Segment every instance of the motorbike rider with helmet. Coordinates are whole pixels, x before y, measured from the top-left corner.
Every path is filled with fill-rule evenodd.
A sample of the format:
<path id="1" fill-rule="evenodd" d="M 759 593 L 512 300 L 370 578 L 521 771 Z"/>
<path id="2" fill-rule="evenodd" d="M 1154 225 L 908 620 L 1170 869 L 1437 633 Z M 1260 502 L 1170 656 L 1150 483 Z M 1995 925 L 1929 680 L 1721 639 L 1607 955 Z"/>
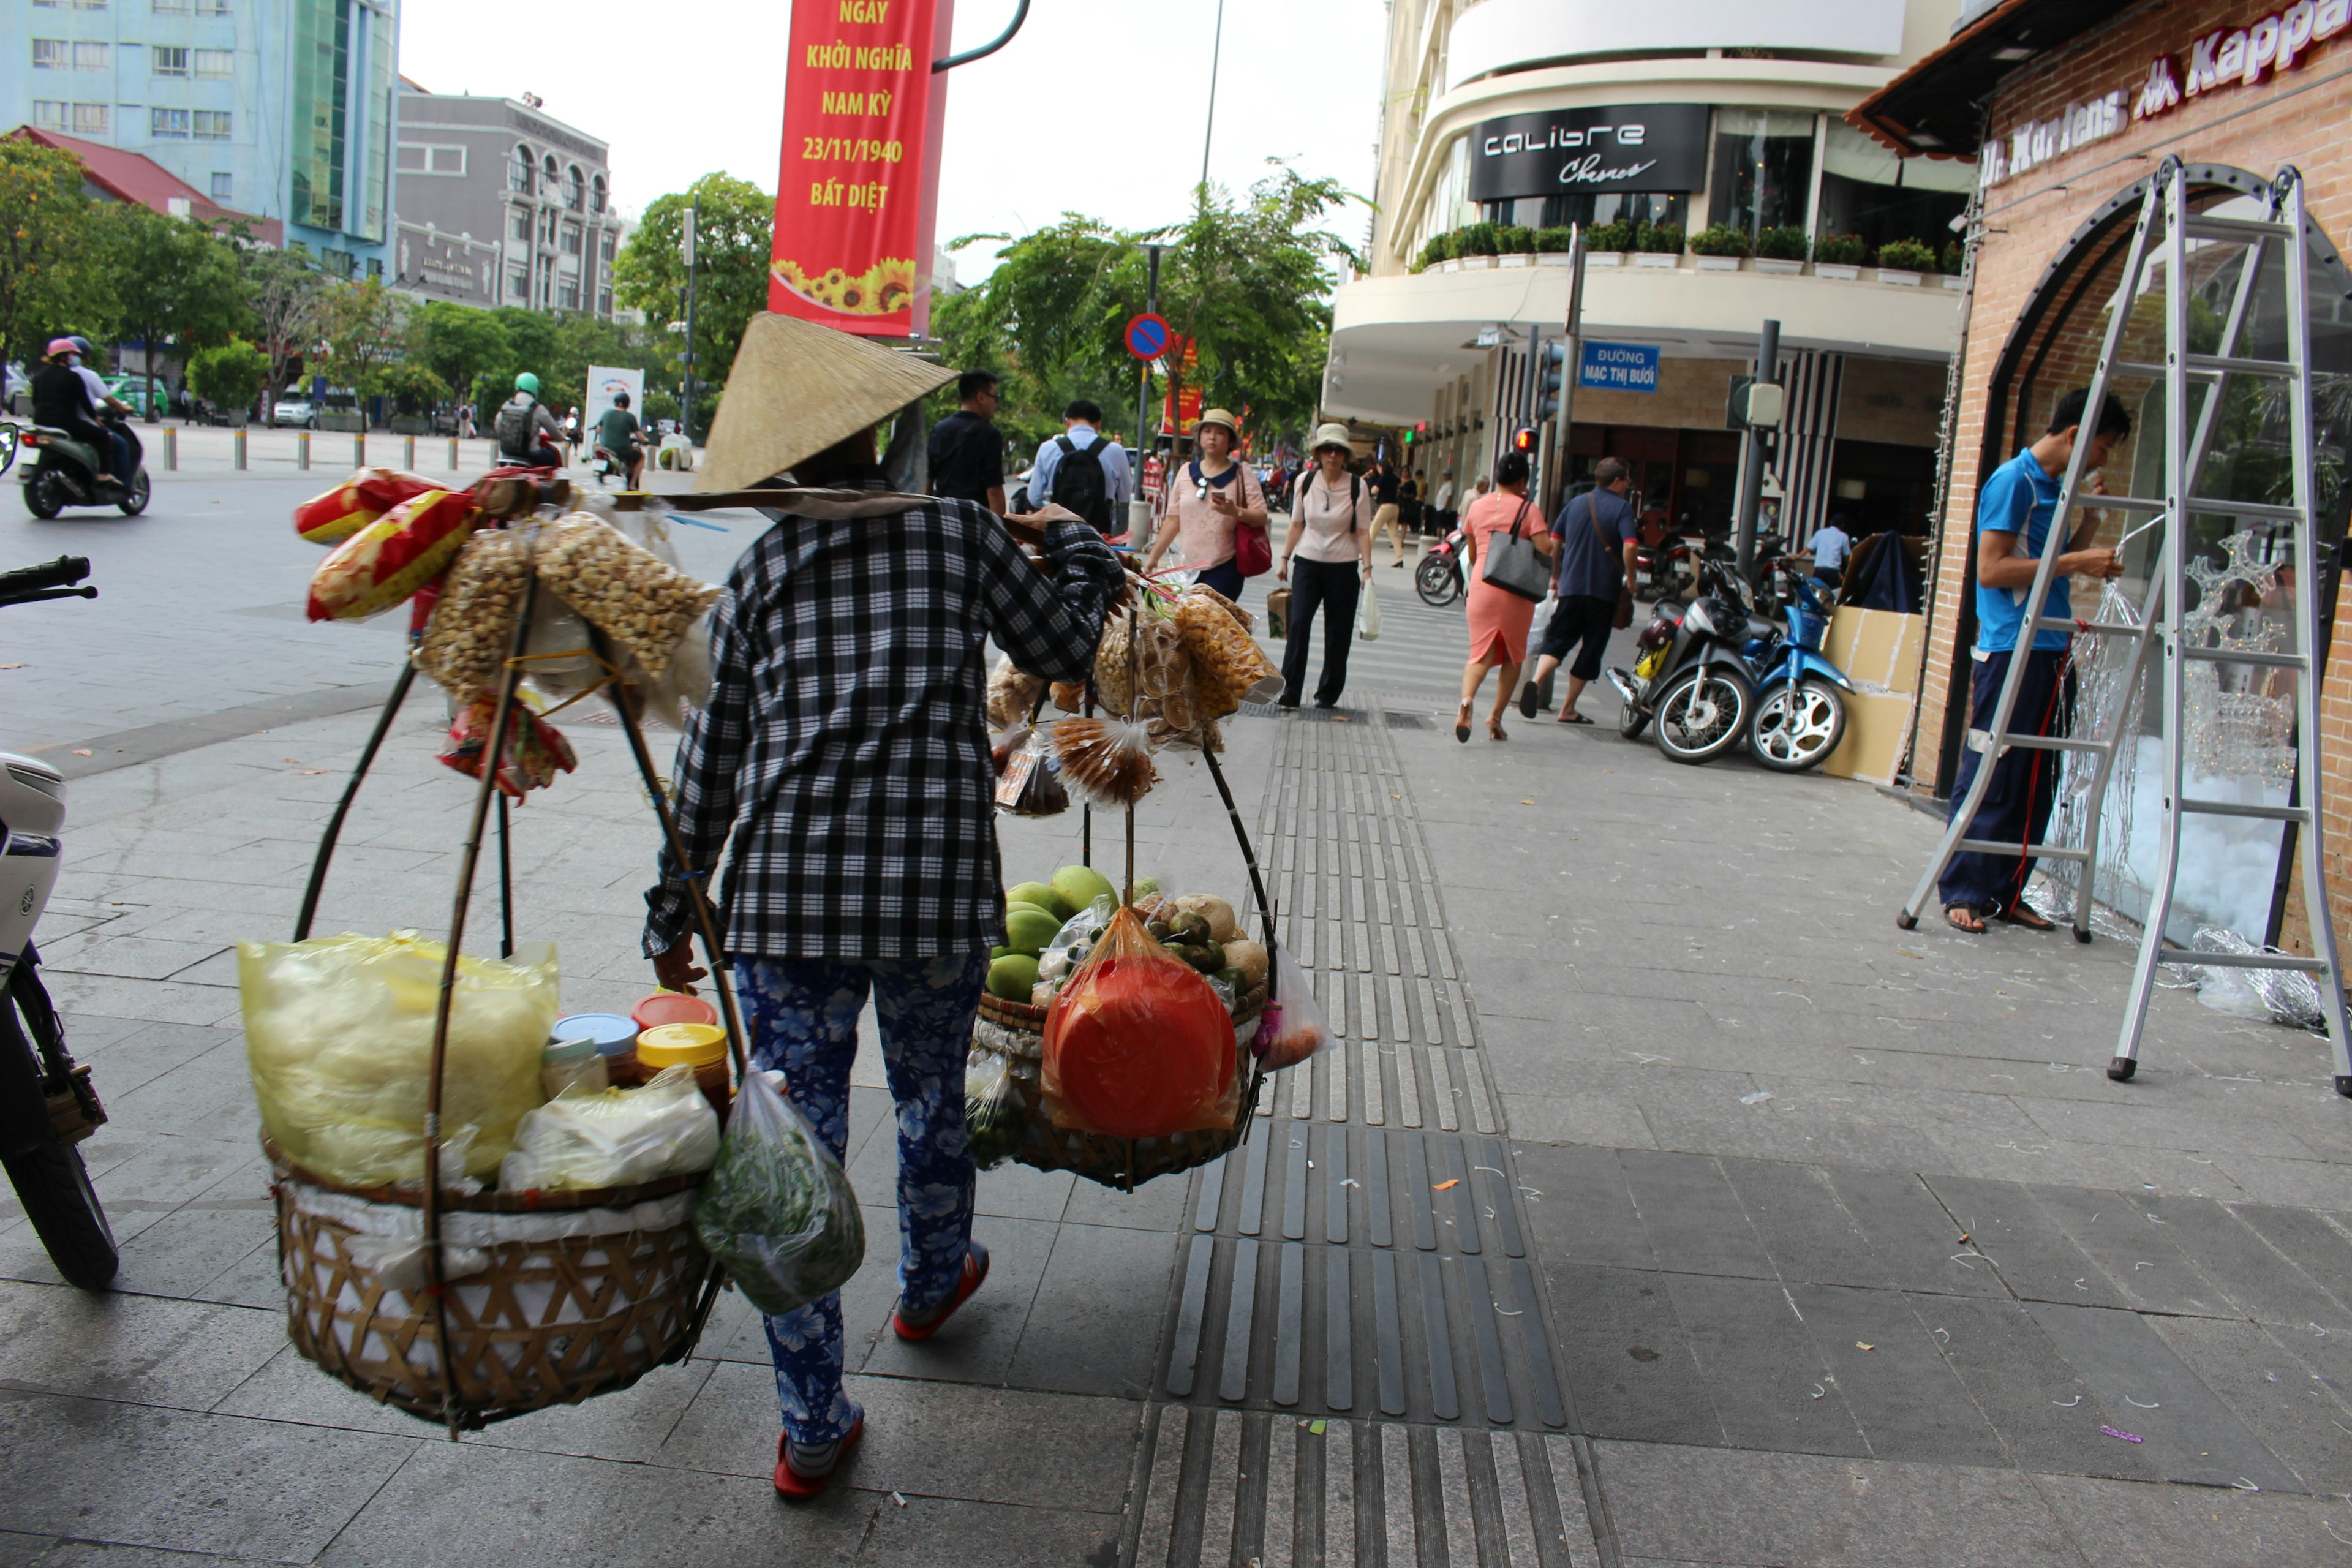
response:
<path id="1" fill-rule="evenodd" d="M 92 407 L 102 422 L 131 416 L 134 412 L 131 405 L 109 394 L 102 377 L 87 364 L 92 351 L 88 338 L 77 333 L 67 338 L 74 346 L 77 356 L 74 368 L 89 393 Z M 103 424 L 109 440 L 103 445 L 112 457 L 112 475 L 127 488 L 134 484 L 137 465 L 130 436 L 112 423 Z"/>
<path id="2" fill-rule="evenodd" d="M 97 420 L 98 407 L 83 371 L 75 363 L 79 353 L 72 339 L 59 338 L 47 344 L 46 363 L 31 379 L 34 423 L 63 430 L 96 452 L 114 452 L 113 432 Z M 114 474 L 94 476 L 100 486 L 128 484 Z"/>
<path id="3" fill-rule="evenodd" d="M 566 465 L 559 445 L 563 437 L 562 427 L 551 411 L 538 400 L 540 383 L 535 374 L 525 372 L 516 375 L 514 395 L 498 410 L 493 426 L 501 455 L 508 463 L 522 466 L 561 468 Z"/>

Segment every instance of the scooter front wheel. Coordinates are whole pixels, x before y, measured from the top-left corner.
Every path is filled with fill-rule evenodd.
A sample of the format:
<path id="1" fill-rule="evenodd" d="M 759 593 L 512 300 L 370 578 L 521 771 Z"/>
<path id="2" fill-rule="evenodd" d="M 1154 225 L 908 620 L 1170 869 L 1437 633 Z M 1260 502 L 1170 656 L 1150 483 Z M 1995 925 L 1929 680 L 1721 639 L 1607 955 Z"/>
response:
<path id="1" fill-rule="evenodd" d="M 1674 679 L 1654 706 L 1655 742 L 1660 751 L 1672 761 L 1696 765 L 1710 761 L 1733 747 L 1748 730 L 1754 699 L 1746 683 L 1717 667 L 1703 667 Z"/>
<path id="2" fill-rule="evenodd" d="M 1453 603 L 1463 592 L 1459 575 L 1451 561 L 1444 557 L 1429 556 L 1422 561 L 1415 572 L 1415 589 L 1423 602 L 1437 608 Z"/>
<path id="3" fill-rule="evenodd" d="M 1825 681 L 1809 679 L 1794 682 L 1773 682 L 1757 700 L 1750 747 L 1757 760 L 1767 767 L 1787 773 L 1798 773 L 1817 766 L 1836 750 L 1842 740 L 1846 717 L 1840 694 Z"/>
<path id="4" fill-rule="evenodd" d="M 135 516 L 143 512 L 151 499 L 152 489 L 149 476 L 142 468 L 137 473 L 131 489 L 117 504 L 121 511 L 127 516 Z"/>

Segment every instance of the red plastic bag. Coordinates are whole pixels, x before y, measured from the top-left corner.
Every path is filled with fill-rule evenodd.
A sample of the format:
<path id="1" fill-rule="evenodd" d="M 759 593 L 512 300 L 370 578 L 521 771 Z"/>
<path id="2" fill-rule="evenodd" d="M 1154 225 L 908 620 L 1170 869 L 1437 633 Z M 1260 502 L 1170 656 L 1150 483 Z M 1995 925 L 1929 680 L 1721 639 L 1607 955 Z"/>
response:
<path id="1" fill-rule="evenodd" d="M 1267 1071 L 1294 1065 L 1331 1046 L 1333 1039 L 1323 1010 L 1302 970 L 1286 947 L 1276 947 L 1274 956 L 1274 982 L 1270 999 L 1263 1013 L 1254 1046 Z"/>
<path id="2" fill-rule="evenodd" d="M 1160 1137 L 1181 1131 L 1231 1129 L 1238 1110 L 1240 1084 L 1233 1020 L 1201 973 L 1160 947 L 1131 908 L 1121 908 L 1078 971 L 1054 999 L 1045 1020 L 1041 1079 L 1044 1110 L 1057 1128 L 1134 1138 Z"/>
<path id="3" fill-rule="evenodd" d="M 292 517 L 299 536 L 323 546 L 339 542 L 373 522 L 404 501 L 437 488 L 433 482 L 412 473 L 380 468 L 356 469 L 348 480 L 297 507 Z"/>

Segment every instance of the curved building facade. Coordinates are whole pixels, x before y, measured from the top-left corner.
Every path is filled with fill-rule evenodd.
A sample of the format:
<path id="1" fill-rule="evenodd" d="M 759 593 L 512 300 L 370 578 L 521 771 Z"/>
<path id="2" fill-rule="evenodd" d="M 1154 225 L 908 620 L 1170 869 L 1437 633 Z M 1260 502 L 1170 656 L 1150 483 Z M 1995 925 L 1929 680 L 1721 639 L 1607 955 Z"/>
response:
<path id="1" fill-rule="evenodd" d="M 1339 289 L 1324 400 L 1329 413 L 1413 436 L 1413 464 L 1433 483 L 1449 471 L 1461 487 L 1488 470 L 1517 427 L 1533 422 L 1526 354 L 1531 336 L 1560 333 L 1570 301 L 1565 231 L 1580 226 L 1592 243 L 1580 329 L 1586 344 L 1565 426 L 1544 432 L 1556 479 L 1570 479 L 1607 454 L 1629 460 L 1654 531 L 1727 527 L 1742 438 L 1726 417 L 1734 377 L 1752 374 L 1761 322 L 1777 319 L 1790 411 L 1766 490 L 1794 541 L 1836 512 L 1854 533 L 1927 528 L 1947 370 L 1962 322 L 1955 229 L 1977 173 L 1972 163 L 1896 156 L 1843 121 L 1843 115 L 1948 37 L 1959 0 L 1811 0 L 1801 7 L 1670 0 L 1637 6 L 1588 0 L 1396 0 L 1391 26 L 1370 269 Z"/>

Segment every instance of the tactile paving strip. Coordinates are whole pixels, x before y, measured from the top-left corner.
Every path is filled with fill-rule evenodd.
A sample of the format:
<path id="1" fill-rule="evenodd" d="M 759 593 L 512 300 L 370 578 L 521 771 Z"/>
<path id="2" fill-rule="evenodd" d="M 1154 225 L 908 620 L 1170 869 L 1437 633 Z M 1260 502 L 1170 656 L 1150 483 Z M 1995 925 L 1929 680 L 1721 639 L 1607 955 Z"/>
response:
<path id="1" fill-rule="evenodd" d="M 1273 1078 L 1244 1145 L 1193 1174 L 1184 1252 L 1165 1331 L 1149 1457 L 1140 1471 L 1127 1561 L 1138 1564 L 1436 1563 L 1557 1568 L 1597 1563 L 1582 1479 L 1591 1468 L 1559 1376 L 1527 1247 L 1519 1194 L 1410 793 L 1379 717 L 1352 723 L 1289 724 L 1276 746 L 1256 841 L 1286 942 L 1307 970 L 1338 1037 L 1332 1048 Z"/>

